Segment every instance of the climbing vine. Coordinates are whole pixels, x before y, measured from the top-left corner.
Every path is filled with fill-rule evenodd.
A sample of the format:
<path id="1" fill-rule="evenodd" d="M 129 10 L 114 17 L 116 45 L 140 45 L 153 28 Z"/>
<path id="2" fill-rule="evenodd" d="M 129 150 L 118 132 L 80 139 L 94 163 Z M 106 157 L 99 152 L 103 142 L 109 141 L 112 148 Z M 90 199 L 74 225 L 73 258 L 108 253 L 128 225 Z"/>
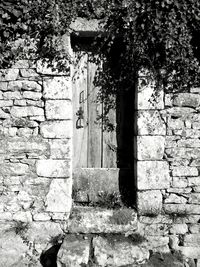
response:
<path id="1" fill-rule="evenodd" d="M 199 63 L 200 55 L 199 35 L 200 29 L 200 2 L 197 0 L 151 0 L 147 1 L 139 0 L 113 0 L 105 1 L 89 0 L 91 1 L 71 0 L 7 0 L 0 4 L 0 67 L 3 68 L 10 66 L 14 60 L 25 56 L 29 58 L 48 60 L 49 64 L 53 61 L 57 63 L 57 67 L 61 69 L 69 59 L 59 42 L 62 35 L 69 31 L 71 21 L 79 16 L 90 18 L 97 18 L 103 20 L 104 35 L 96 39 L 99 44 L 101 56 L 108 61 L 106 74 L 98 80 L 110 85 L 110 90 L 116 90 L 116 84 L 120 87 L 127 88 L 132 87 L 139 70 L 143 67 L 149 69 L 158 82 L 162 82 L 168 90 L 183 90 L 195 85 L 199 85 L 200 69 Z"/>

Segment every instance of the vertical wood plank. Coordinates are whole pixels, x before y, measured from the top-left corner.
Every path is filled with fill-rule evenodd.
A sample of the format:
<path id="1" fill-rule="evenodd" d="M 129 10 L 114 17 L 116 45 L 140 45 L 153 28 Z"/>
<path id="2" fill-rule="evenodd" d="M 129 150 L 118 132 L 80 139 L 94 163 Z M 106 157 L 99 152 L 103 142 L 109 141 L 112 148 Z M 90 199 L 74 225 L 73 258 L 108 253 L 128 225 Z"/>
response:
<path id="1" fill-rule="evenodd" d="M 94 86 L 94 80 L 96 71 L 98 67 L 97 64 L 88 59 L 88 132 L 89 130 L 88 137 L 88 166 L 89 168 L 96 167 L 94 168 L 102 167 L 102 139 L 101 122 L 97 120 L 98 115 L 101 115 L 102 111 L 102 104 L 98 103 L 97 104 L 97 100 L 98 88 Z"/>
<path id="2" fill-rule="evenodd" d="M 88 57 L 86 53 L 82 52 L 82 53 L 78 52 L 74 54 L 75 58 L 75 61 L 72 80 L 74 85 L 72 86 L 73 92 L 73 168 L 87 167 L 87 148 L 88 138 L 87 115 L 87 63 Z M 81 122 L 84 128 L 77 128 L 77 121 L 78 117 L 76 113 L 80 108 L 80 106 L 83 110 L 83 115 L 84 119 Z"/>
<path id="3" fill-rule="evenodd" d="M 102 150 L 103 156 L 103 167 L 106 168 L 116 168 L 117 166 L 117 147 L 116 130 L 116 110 L 114 109 L 110 109 L 108 116 L 109 121 L 115 128 L 113 131 L 104 130 L 103 133 L 103 152 Z"/>

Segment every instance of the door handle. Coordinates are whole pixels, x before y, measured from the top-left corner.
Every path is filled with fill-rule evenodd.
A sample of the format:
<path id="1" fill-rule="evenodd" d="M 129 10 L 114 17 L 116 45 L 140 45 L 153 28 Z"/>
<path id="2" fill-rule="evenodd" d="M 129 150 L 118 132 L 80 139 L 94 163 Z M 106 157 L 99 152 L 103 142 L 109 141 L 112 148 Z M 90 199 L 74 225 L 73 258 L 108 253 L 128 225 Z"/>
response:
<path id="1" fill-rule="evenodd" d="M 82 122 L 84 118 L 83 113 L 84 115 L 84 112 L 82 108 L 83 107 L 79 107 L 79 109 L 76 113 L 76 114 L 78 117 L 76 121 L 76 129 L 79 129 L 84 127 L 82 124 Z"/>

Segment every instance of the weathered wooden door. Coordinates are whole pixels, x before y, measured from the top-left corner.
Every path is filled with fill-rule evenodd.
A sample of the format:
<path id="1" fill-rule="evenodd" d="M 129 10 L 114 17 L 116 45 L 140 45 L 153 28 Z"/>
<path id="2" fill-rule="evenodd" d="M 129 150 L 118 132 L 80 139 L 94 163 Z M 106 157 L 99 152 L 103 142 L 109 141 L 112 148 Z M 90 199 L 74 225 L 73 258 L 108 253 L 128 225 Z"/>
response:
<path id="1" fill-rule="evenodd" d="M 117 151 L 116 132 L 103 130 L 102 120 L 98 120 L 103 111 L 103 103 L 100 103 L 97 99 L 99 88 L 94 85 L 94 79 L 98 65 L 91 60 L 92 55 L 88 52 L 79 53 L 75 54 L 76 59 L 73 74 L 73 141 L 74 139 L 73 148 L 73 169 L 90 168 L 116 168 L 117 164 Z M 116 118 L 115 110 L 111 110 L 109 116 L 110 121 L 115 124 Z"/>

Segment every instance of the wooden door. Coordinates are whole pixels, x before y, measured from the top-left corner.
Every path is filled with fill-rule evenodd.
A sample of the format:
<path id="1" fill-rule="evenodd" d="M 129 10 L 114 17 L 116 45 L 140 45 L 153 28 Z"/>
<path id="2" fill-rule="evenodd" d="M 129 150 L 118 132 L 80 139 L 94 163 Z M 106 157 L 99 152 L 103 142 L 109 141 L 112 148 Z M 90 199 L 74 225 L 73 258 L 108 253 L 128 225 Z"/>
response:
<path id="1" fill-rule="evenodd" d="M 94 84 L 94 79 L 98 65 L 91 60 L 91 54 L 86 52 L 79 53 L 75 54 L 76 59 L 73 74 L 73 150 L 73 169 L 82 168 L 116 168 L 117 164 L 117 160 L 116 149 L 117 145 L 116 140 L 116 131 L 103 131 L 102 121 L 97 119 L 103 113 L 103 103 L 97 102 L 97 97 L 99 90 Z M 116 114 L 115 110 L 110 110 L 109 118 L 112 123 L 116 124 Z"/>

